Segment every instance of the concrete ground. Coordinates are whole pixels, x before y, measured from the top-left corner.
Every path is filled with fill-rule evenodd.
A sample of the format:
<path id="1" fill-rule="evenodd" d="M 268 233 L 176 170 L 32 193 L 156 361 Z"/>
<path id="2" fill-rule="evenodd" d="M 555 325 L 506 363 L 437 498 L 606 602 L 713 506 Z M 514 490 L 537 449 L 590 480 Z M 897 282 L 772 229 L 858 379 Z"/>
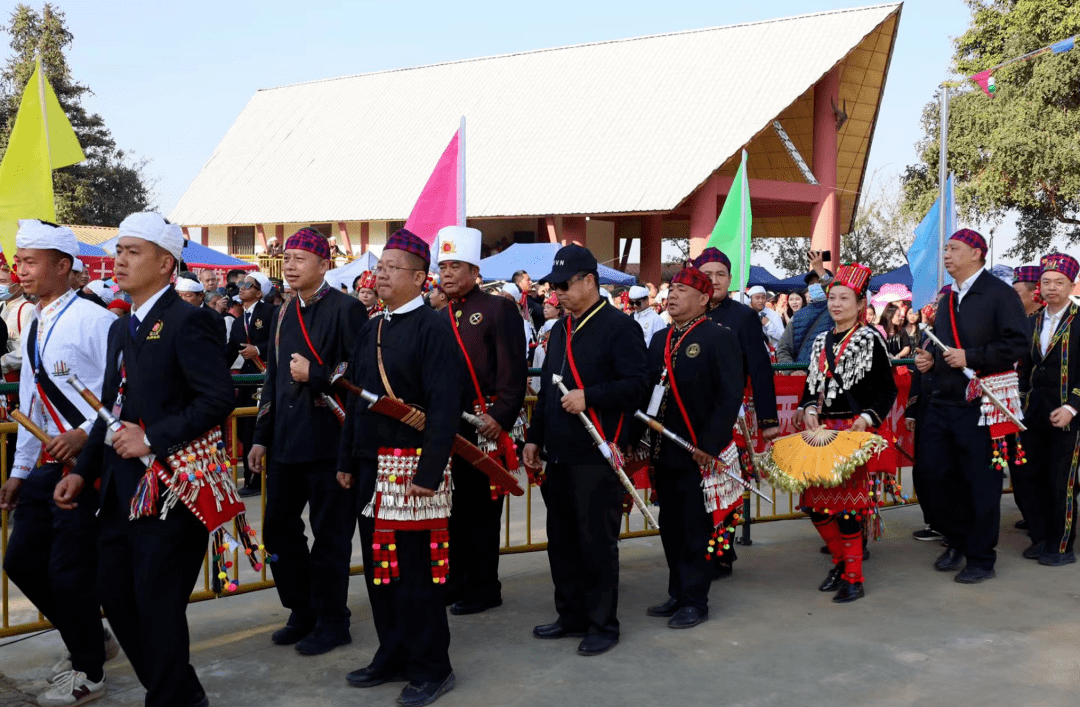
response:
<path id="1" fill-rule="evenodd" d="M 1019 515 L 1009 496 L 1005 500 L 996 580 L 966 587 L 930 567 L 941 546 L 912 540 L 910 533 L 922 524 L 918 507 L 886 511 L 886 538 L 871 546 L 873 558 L 865 564 L 867 597 L 851 605 L 837 606 L 815 588 L 829 568 L 809 520 L 754 525 L 753 546 L 740 549 L 734 577 L 713 584 L 710 621 L 690 631 L 668 630 L 664 620 L 645 616 L 645 606 L 665 599 L 666 569 L 658 537 L 631 540 L 621 543 L 621 643 L 606 655 L 586 659 L 575 654 L 577 640 L 541 641 L 531 637 L 532 626 L 555 619 L 545 553 L 510 555 L 502 559 L 504 606 L 482 615 L 450 618 L 457 689 L 440 699 L 439 705 L 605 706 L 610 705 L 885 706 L 975 704 L 979 707 L 1030 705 L 1064 706 L 1080 704 L 1080 565 L 1049 569 L 1019 556 L 1027 537 L 1012 527 Z M 353 644 L 311 659 L 270 643 L 270 635 L 287 617 L 272 590 L 191 605 L 188 613 L 192 636 L 192 660 L 214 705 L 302 706 L 392 704 L 401 684 L 358 690 L 345 685 L 344 673 L 367 664 L 376 646 L 364 584 L 356 576 L 351 586 Z M 57 633 L 0 644 L 0 669 L 22 689 L 37 692 L 61 648 Z M 141 705 L 144 693 L 123 656 L 106 666 L 111 692 L 96 705 Z"/>

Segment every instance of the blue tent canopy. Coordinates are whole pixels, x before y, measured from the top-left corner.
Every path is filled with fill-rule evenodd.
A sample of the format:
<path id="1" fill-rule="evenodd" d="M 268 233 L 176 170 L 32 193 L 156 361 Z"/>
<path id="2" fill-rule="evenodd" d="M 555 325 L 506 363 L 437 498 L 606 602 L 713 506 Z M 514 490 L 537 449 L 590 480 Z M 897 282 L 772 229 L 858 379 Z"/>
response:
<path id="1" fill-rule="evenodd" d="M 109 257 L 107 253 L 101 247 L 89 244 L 78 242 L 79 250 L 79 258 L 90 257 Z"/>
<path id="2" fill-rule="evenodd" d="M 247 262 L 220 252 L 190 240 L 185 240 L 185 244 L 180 258 L 187 264 L 188 268 L 203 268 L 255 270 L 259 268 L 256 264 Z M 101 247 L 111 256 L 115 251 L 115 245 L 119 235 L 102 243 Z"/>
<path id="3" fill-rule="evenodd" d="M 748 280 L 748 287 L 753 286 L 760 285 L 770 290 L 780 280 L 763 267 L 751 265 Z"/>
<path id="4" fill-rule="evenodd" d="M 789 293 L 806 289 L 805 276 L 809 273 L 804 273 L 779 280 L 771 285 L 769 289 L 779 293 Z"/>
<path id="5" fill-rule="evenodd" d="M 486 281 L 497 280 L 510 281 L 515 271 L 526 270 L 534 280 L 538 280 L 551 272 L 554 256 L 562 246 L 557 243 L 535 243 L 531 244 L 515 243 L 502 252 L 481 260 L 480 269 L 482 278 Z M 633 276 L 603 265 L 598 265 L 598 272 L 601 284 L 610 284 L 626 286 L 636 284 L 637 279 Z"/>
<path id="6" fill-rule="evenodd" d="M 888 284 L 902 284 L 910 290 L 913 285 L 913 280 L 909 265 L 906 264 L 893 270 L 878 275 L 871 278 L 870 283 L 870 290 L 875 292 L 881 289 L 882 286 Z"/>

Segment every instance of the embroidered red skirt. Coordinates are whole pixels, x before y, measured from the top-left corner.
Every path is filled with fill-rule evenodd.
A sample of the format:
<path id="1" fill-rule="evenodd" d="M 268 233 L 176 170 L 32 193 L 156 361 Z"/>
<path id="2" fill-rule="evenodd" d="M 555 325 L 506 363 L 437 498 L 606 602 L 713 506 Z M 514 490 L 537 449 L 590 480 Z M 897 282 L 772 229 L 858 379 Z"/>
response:
<path id="1" fill-rule="evenodd" d="M 862 512 L 881 504 L 878 499 L 880 495 L 872 496 L 877 486 L 876 473 L 881 466 L 879 459 L 875 459 L 857 468 L 841 485 L 833 487 L 814 486 L 806 489 L 801 496 L 799 505 L 804 509 L 826 514 L 834 514 L 840 512 Z M 828 430 L 849 430 L 855 417 L 843 419 L 824 419 L 821 424 Z"/>

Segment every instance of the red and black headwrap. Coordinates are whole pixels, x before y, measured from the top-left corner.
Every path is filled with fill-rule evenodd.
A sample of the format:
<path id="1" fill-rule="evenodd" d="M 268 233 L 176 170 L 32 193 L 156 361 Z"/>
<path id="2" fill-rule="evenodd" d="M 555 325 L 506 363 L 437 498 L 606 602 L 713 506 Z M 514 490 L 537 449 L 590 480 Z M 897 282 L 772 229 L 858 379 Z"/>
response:
<path id="1" fill-rule="evenodd" d="M 975 249 L 980 250 L 984 259 L 988 251 L 988 247 L 985 238 L 976 231 L 969 229 L 961 229 L 952 234 L 949 240 L 957 240 Z"/>
<path id="2" fill-rule="evenodd" d="M 422 259 L 424 263 L 424 269 L 427 270 L 430 265 L 430 247 L 417 235 L 403 228 L 396 231 L 392 234 L 385 245 L 384 250 L 400 250 L 411 253 Z"/>
<path id="3" fill-rule="evenodd" d="M 839 285 L 848 287 L 856 292 L 859 297 L 864 297 L 868 289 L 872 273 L 871 269 L 858 263 L 842 264 L 837 270 L 835 277 L 829 283 L 828 288 Z"/>
<path id="4" fill-rule="evenodd" d="M 714 288 L 710 279 L 695 266 L 687 266 L 678 272 L 672 279 L 672 284 L 682 284 L 688 286 L 705 294 L 710 298 L 713 296 Z M 715 248 L 707 250 L 717 250 Z"/>
<path id="5" fill-rule="evenodd" d="M 330 249 L 326 237 L 316 230 L 309 228 L 302 228 L 287 239 L 283 250 L 300 250 L 310 252 L 323 259 L 330 259 Z"/>
<path id="6" fill-rule="evenodd" d="M 696 269 L 700 269 L 703 264 L 711 262 L 718 262 L 726 266 L 730 272 L 731 266 L 731 262 L 727 255 L 715 247 L 710 247 L 703 250 L 701 254 L 691 262 L 691 266 Z"/>

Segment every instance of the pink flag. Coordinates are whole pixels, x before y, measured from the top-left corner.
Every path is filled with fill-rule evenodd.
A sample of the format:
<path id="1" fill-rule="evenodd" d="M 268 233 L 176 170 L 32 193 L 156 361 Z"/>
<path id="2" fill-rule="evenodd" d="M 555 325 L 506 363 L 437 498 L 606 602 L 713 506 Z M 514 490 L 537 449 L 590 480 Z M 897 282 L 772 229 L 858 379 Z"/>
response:
<path id="1" fill-rule="evenodd" d="M 454 135 L 438 161 L 421 194 L 415 204 L 405 224 L 405 228 L 418 236 L 429 244 L 433 244 L 438 232 L 442 227 L 452 225 L 464 225 L 465 220 L 464 205 L 464 157 L 461 148 L 463 144 L 464 119 L 462 119 L 462 126 Z"/>
<path id="2" fill-rule="evenodd" d="M 993 70 L 985 70 L 969 77 L 969 80 L 976 82 L 987 96 L 993 98 L 994 87 L 991 83 Z"/>

